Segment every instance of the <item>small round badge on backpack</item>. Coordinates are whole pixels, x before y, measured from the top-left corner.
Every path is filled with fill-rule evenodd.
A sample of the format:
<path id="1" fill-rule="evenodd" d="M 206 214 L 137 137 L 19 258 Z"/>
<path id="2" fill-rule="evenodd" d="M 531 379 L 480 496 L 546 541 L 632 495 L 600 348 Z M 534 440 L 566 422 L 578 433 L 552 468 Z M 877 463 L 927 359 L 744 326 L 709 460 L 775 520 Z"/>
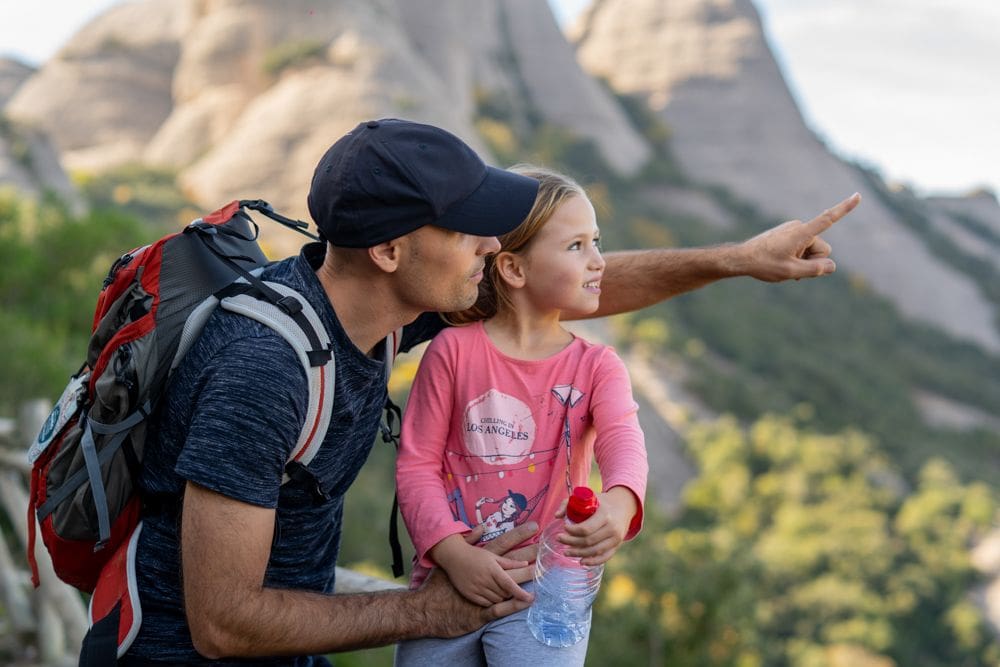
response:
<path id="1" fill-rule="evenodd" d="M 63 428 L 78 411 L 83 403 L 82 399 L 86 392 L 89 372 L 72 378 L 41 428 L 37 437 L 27 453 L 27 462 L 32 465 L 48 447 Z"/>

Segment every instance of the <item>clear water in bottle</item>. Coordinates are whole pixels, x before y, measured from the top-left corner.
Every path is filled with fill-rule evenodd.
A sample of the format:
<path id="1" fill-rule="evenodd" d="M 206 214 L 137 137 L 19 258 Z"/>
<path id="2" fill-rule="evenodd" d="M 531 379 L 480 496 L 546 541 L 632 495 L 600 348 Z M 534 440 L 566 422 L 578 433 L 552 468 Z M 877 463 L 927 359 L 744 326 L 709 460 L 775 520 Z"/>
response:
<path id="1" fill-rule="evenodd" d="M 566 522 L 580 522 L 597 510 L 597 498 L 589 488 L 577 487 L 570 499 L 566 521 L 558 520 L 548 525 L 540 538 L 535 571 L 535 599 L 528 612 L 527 623 L 534 637 L 546 645 L 564 647 L 579 643 L 588 633 L 591 621 L 591 607 L 599 589 L 604 565 L 585 566 L 578 559 L 564 555 L 567 546 L 557 540 Z"/>

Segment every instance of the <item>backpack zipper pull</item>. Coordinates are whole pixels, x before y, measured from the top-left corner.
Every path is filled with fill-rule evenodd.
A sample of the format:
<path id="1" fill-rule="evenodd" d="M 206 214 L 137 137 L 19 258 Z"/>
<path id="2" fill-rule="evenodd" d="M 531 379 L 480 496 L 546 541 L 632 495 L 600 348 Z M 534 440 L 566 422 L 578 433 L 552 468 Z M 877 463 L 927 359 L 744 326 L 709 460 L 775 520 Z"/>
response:
<path id="1" fill-rule="evenodd" d="M 114 280 L 118 272 L 129 264 L 139 255 L 149 247 L 149 244 L 125 253 L 114 262 L 110 268 L 107 276 L 104 280 L 102 290 L 107 288 Z"/>
<path id="2" fill-rule="evenodd" d="M 130 252 L 124 254 L 115 261 L 110 268 L 107 276 L 103 282 L 102 290 L 107 288 L 114 280 L 119 270 L 125 267 L 134 259 L 134 255 Z"/>

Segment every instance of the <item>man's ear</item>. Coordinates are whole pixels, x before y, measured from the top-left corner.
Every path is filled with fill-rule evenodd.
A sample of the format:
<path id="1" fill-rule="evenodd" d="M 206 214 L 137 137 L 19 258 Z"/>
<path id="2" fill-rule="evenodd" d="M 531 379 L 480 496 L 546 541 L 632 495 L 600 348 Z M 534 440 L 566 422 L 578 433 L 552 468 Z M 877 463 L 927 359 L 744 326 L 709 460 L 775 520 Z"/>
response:
<path id="1" fill-rule="evenodd" d="M 393 273 L 398 269 L 402 255 L 403 250 L 402 246 L 403 242 L 402 237 L 399 237 L 368 248 L 368 253 L 369 257 L 374 264 L 383 271 L 387 273 Z"/>
<path id="2" fill-rule="evenodd" d="M 499 252 L 494 259 L 498 276 L 512 288 L 519 288 L 523 287 L 526 281 L 526 277 L 524 269 L 524 257 L 510 252 Z"/>

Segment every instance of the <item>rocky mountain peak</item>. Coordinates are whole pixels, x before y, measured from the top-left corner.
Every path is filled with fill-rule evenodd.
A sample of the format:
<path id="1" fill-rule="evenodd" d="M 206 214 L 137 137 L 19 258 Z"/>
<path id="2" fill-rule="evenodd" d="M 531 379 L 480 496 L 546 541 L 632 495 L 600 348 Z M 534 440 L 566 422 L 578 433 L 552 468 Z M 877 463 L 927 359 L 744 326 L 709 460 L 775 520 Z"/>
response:
<path id="1" fill-rule="evenodd" d="M 8 58 L 0 58 L 0 108 L 1 110 L 25 80 L 26 80 L 35 72 L 34 68 L 17 60 Z"/>
<path id="2" fill-rule="evenodd" d="M 699 181 L 721 185 L 776 219 L 808 216 L 858 190 L 866 198 L 860 210 L 828 233 L 842 267 L 857 274 L 909 316 L 936 325 L 958 338 L 973 341 L 993 351 L 1000 350 L 995 307 L 983 297 L 973 279 L 937 258 L 929 247 L 882 202 L 857 169 L 833 155 L 805 124 L 766 41 L 758 15 L 750 0 L 596 0 L 575 27 L 578 59 L 587 71 L 608 80 L 614 90 L 644 98 L 672 129 L 672 149 L 687 173 Z"/>
<path id="3" fill-rule="evenodd" d="M 8 105 L 9 113 L 51 135 L 69 168 L 96 171 L 129 162 L 177 168 L 181 185 L 192 199 L 210 209 L 231 197 L 262 196 L 292 215 L 306 216 L 305 199 L 313 165 L 331 142 L 362 119 L 392 116 L 432 122 L 460 135 L 488 158 L 487 145 L 473 124 L 483 100 L 505 99 L 516 113 L 508 120 L 516 125 L 530 108 L 533 116 L 593 141 L 612 167 L 629 174 L 641 167 L 651 151 L 610 95 L 580 68 L 546 4 L 528 0 L 290 0 L 281 4 L 259 0 L 143 0 L 115 7 L 82 29 L 40 72 L 25 83 Z"/>
<path id="4" fill-rule="evenodd" d="M 171 0 L 145 0 L 114 6 L 79 32 L 34 76 L 24 83 L 6 106 L 6 114 L 44 132 L 53 140 L 67 169 L 98 170 L 135 160 L 168 114 L 172 105 L 171 82 L 179 53 L 178 41 L 186 26 L 188 4 Z"/>
<path id="5" fill-rule="evenodd" d="M 610 166 L 623 174 L 637 173 L 653 152 L 597 77 L 606 80 L 614 91 L 643 99 L 671 130 L 671 146 L 685 172 L 697 181 L 721 185 L 775 219 L 805 217 L 857 190 L 866 197 L 862 209 L 829 232 L 840 263 L 908 314 L 992 350 L 1000 350 L 995 309 L 966 274 L 946 263 L 883 202 L 858 170 L 833 155 L 805 124 L 767 43 L 751 0 L 595 0 L 576 26 L 576 52 L 562 37 L 547 4 L 532 0 L 201 0 L 139 0 L 114 7 L 76 34 L 52 60 L 18 86 L 4 110 L 10 118 L 51 138 L 67 168 L 95 172 L 128 162 L 174 168 L 187 195 L 208 211 L 235 197 L 263 197 L 288 214 L 305 217 L 307 188 L 315 162 L 332 141 L 362 119 L 391 116 L 436 123 L 460 135 L 489 159 L 488 142 L 478 134 L 482 105 L 499 101 L 509 117 L 500 118 L 514 134 L 546 122 L 592 142 Z M 933 224 L 981 256 L 1000 257 L 940 206 Z M 707 210 L 705 201 L 655 187 L 649 194 L 654 202 L 682 200 L 680 208 Z"/>

